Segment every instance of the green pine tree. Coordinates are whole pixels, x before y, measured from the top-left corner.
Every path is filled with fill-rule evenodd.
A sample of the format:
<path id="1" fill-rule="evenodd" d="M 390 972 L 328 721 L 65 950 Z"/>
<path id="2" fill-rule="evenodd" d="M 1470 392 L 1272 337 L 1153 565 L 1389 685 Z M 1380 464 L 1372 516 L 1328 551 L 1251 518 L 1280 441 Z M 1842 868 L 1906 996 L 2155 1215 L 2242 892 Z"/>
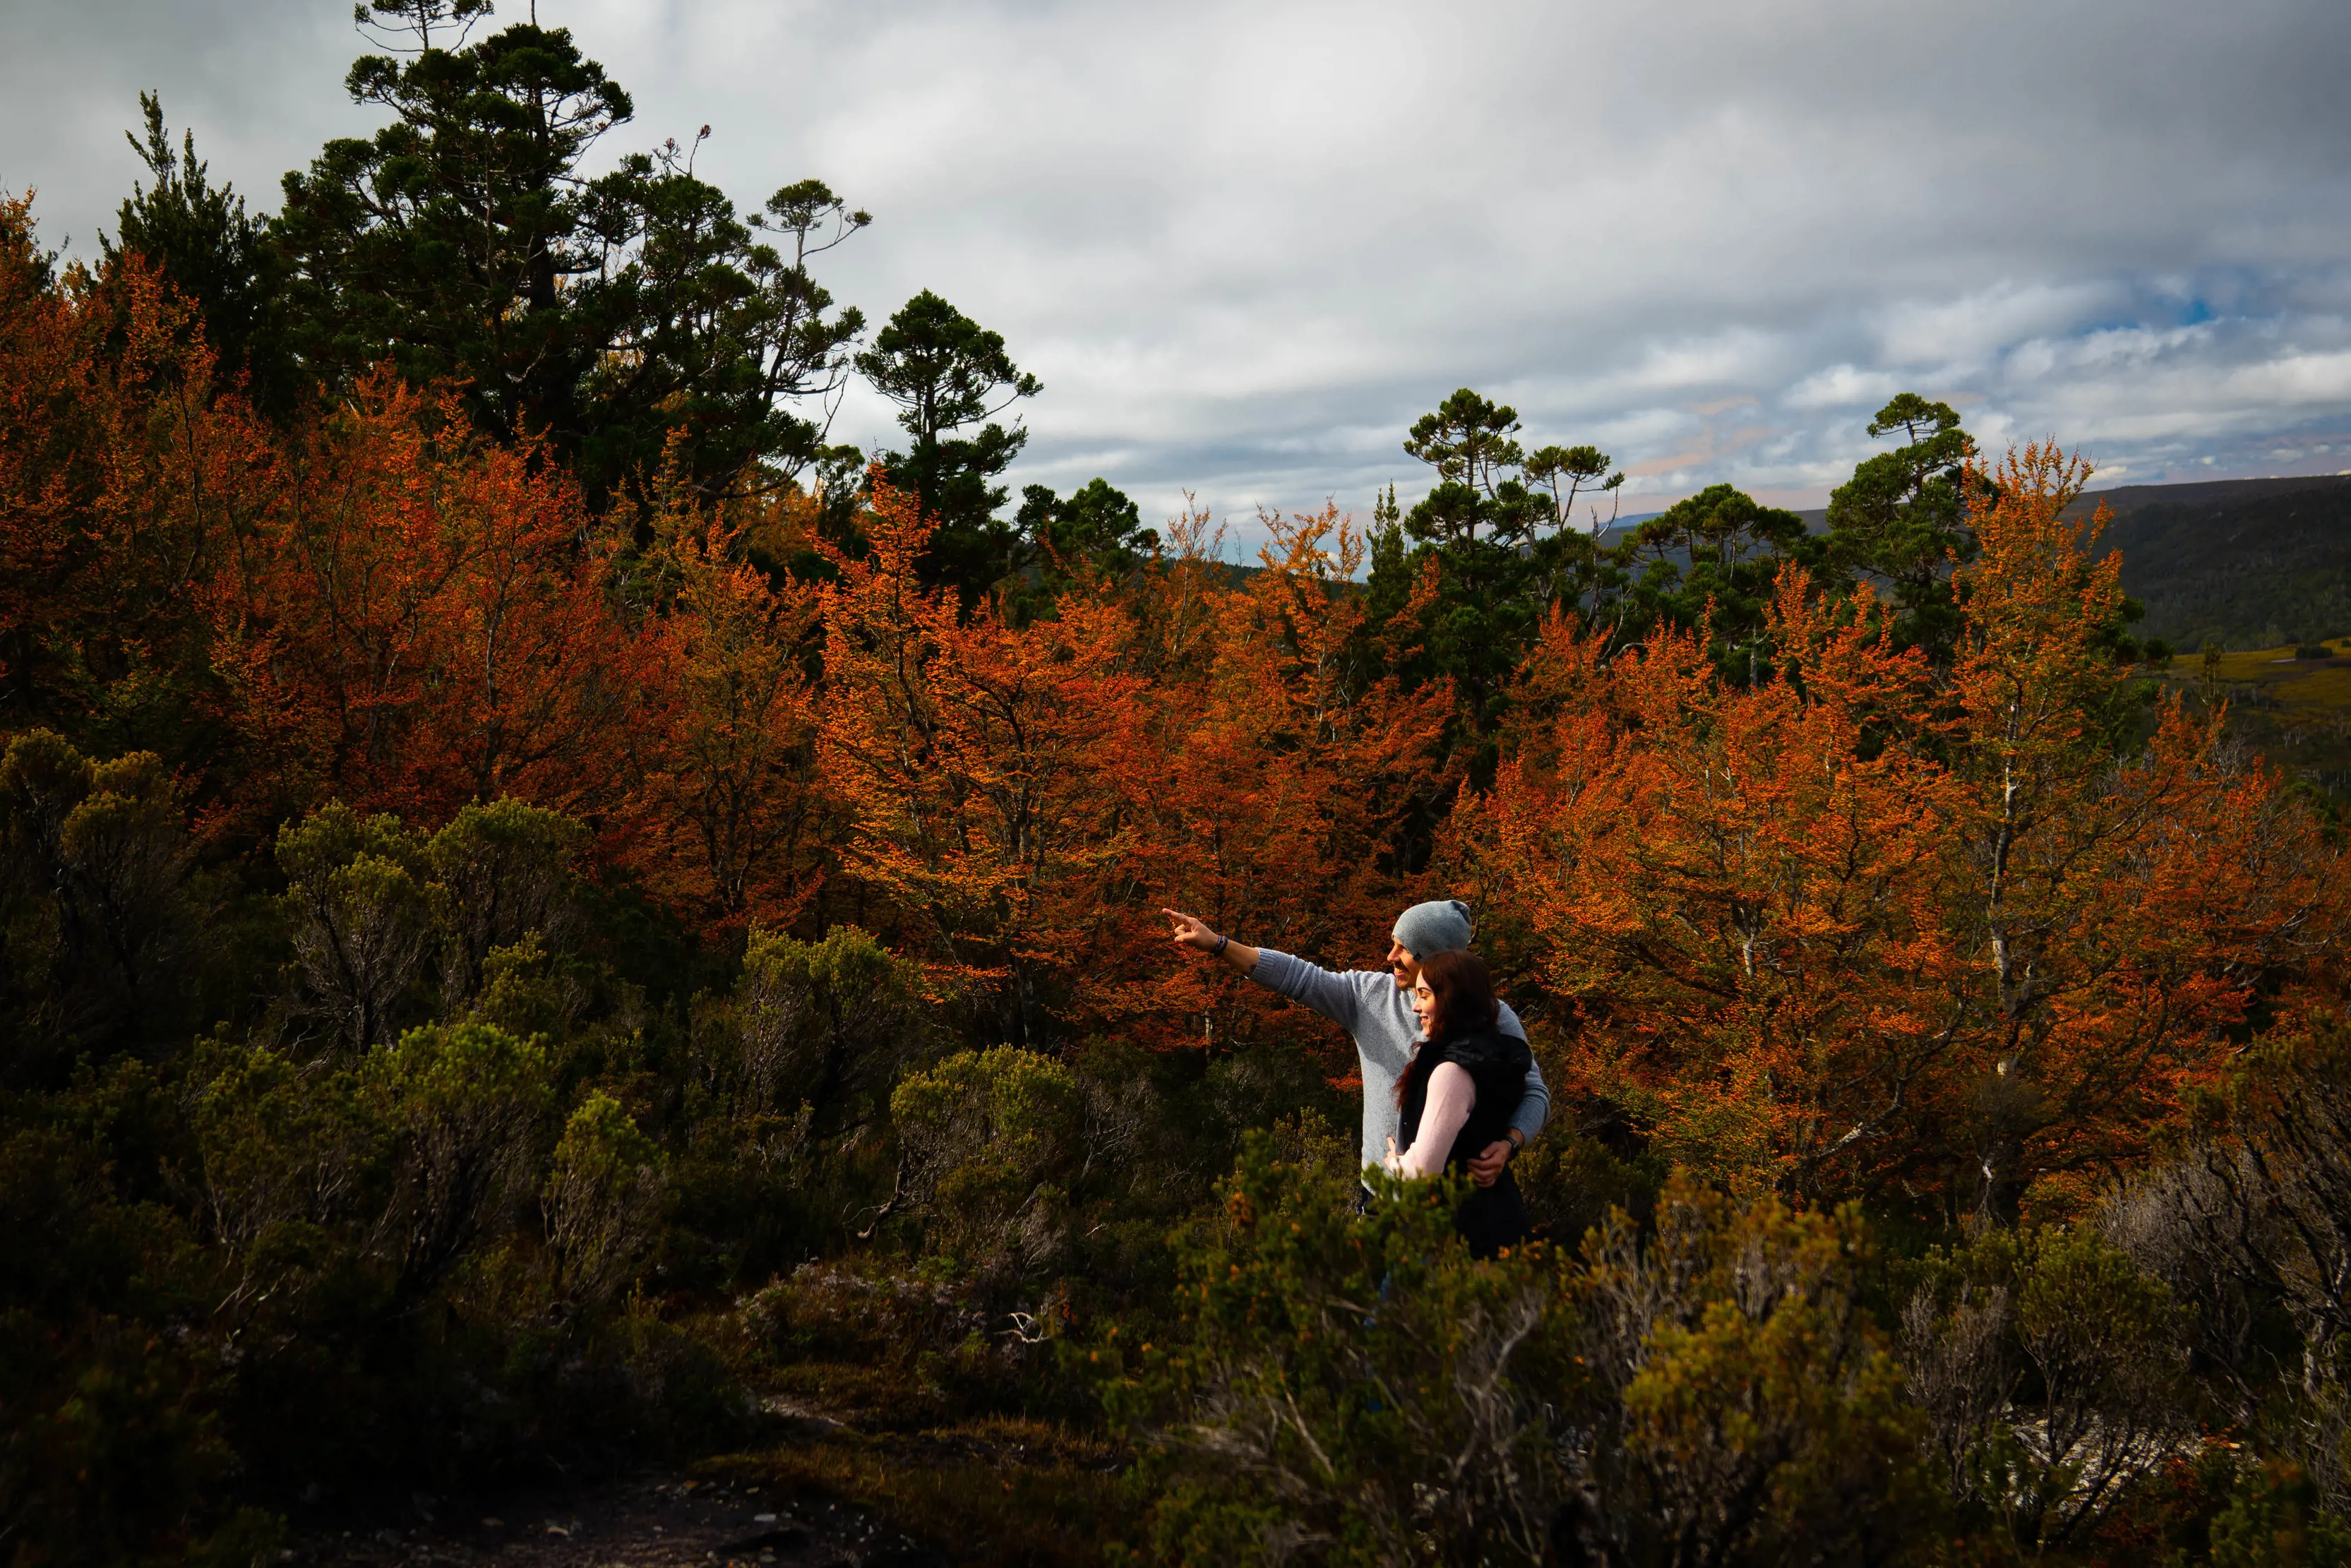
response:
<path id="1" fill-rule="evenodd" d="M 213 186 L 206 163 L 197 157 L 193 131 L 185 131 L 176 151 L 166 130 L 159 95 L 141 93 L 144 138 L 125 134 L 152 177 L 153 186 L 139 183 L 119 207 L 116 234 L 99 240 L 109 263 L 131 255 L 158 268 L 178 291 L 199 304 L 206 338 L 226 370 L 246 371 L 248 390 L 262 408 L 282 413 L 296 400 L 301 384 L 286 342 L 281 306 L 282 264 L 266 242 L 266 224 L 248 214 L 245 199 L 227 183 Z"/>
<path id="2" fill-rule="evenodd" d="M 1029 432 L 1019 424 L 1008 429 L 994 417 L 1042 389 L 1036 377 L 1020 371 L 1008 357 L 1002 335 L 983 328 L 936 294 L 925 289 L 898 310 L 855 361 L 860 373 L 900 408 L 899 423 L 911 440 L 905 450 L 883 454 L 880 462 L 888 483 L 913 494 L 936 525 L 925 567 L 932 581 L 956 583 L 967 602 L 1004 581 L 1020 565 L 1018 533 L 996 515 L 1007 497 L 1007 487 L 994 483 L 1025 446 Z M 956 434 L 977 424 L 976 434 Z"/>
<path id="3" fill-rule="evenodd" d="M 487 0 L 418 0 L 361 8 L 361 20 L 406 32 L 409 47 L 359 59 L 346 80 L 353 99 L 393 116 L 373 136 L 330 141 L 305 171 L 290 174 L 270 241 L 286 264 L 290 338 L 307 372 L 333 388 L 387 361 L 409 382 L 456 381 L 481 425 L 504 439 L 543 439 L 577 467 L 597 501 L 641 488 L 662 465 L 674 434 L 685 482 L 705 495 L 792 482 L 812 468 L 853 466 L 854 456 L 827 444 L 820 409 L 847 376 L 849 348 L 864 324 L 810 279 L 809 262 L 870 222 L 813 180 L 781 189 L 751 216 L 693 172 L 693 147 L 628 155 L 611 173 L 590 179 L 585 161 L 633 112 L 630 95 L 562 29 L 519 23 L 470 43 L 464 29 L 488 13 Z"/>

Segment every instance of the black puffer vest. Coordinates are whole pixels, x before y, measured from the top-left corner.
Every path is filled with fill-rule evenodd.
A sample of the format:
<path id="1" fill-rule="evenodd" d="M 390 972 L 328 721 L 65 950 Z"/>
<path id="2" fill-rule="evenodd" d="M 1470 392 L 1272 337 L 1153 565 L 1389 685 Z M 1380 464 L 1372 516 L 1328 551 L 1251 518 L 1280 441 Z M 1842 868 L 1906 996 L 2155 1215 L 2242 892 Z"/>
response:
<path id="1" fill-rule="evenodd" d="M 1446 1158 L 1447 1172 L 1467 1176 L 1468 1160 L 1506 1136 L 1512 1116 L 1523 1097 L 1532 1056 L 1525 1041 L 1488 1030 L 1455 1033 L 1421 1047 L 1405 1074 L 1397 1147 L 1412 1148 L 1426 1103 L 1428 1081 L 1437 1066 L 1450 1061 L 1468 1072 L 1476 1092 L 1472 1110 Z M 1456 1224 L 1476 1257 L 1491 1257 L 1501 1247 L 1519 1244 L 1528 1234 L 1528 1216 L 1513 1175 L 1507 1166 L 1492 1186 L 1476 1189 L 1457 1213 Z"/>

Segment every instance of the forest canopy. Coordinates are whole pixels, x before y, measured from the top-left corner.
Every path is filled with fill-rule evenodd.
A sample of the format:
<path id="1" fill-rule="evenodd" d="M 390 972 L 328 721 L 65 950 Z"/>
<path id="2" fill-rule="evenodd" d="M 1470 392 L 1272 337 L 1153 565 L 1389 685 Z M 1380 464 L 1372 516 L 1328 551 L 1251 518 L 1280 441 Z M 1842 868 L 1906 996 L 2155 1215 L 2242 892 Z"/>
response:
<path id="1" fill-rule="evenodd" d="M 1112 1457 L 1054 1472 L 1077 1526 L 1037 1552 L 1210 1562 L 2299 1562 L 2351 1559 L 2346 876 L 2326 805 L 2230 740 L 2212 696 L 2166 689 L 2064 451 L 1979 452 L 1948 404 L 1899 395 L 1818 530 L 1726 485 L 1621 523 L 1617 464 L 1465 387 L 1398 435 L 1426 494 L 1260 521 L 1270 543 L 1237 573 L 1207 514 L 1145 522 L 1112 482 L 1010 492 L 1022 403 L 1047 393 L 1002 338 L 927 289 L 877 326 L 818 280 L 834 251 L 887 225 L 812 178 L 739 209 L 676 144 L 624 152 L 632 100 L 565 28 L 496 22 L 484 0 L 364 6 L 384 45 L 347 79 L 382 129 L 326 144 L 260 216 L 141 99 L 143 180 L 91 264 L 44 253 L 28 199 L 0 205 L 0 1506 L 16 1562 L 259 1561 L 321 1508 L 776 1443 L 755 1393 L 778 1387 L 942 1430 L 1033 1430 Z M 1490 1263 L 1462 1252 L 1441 1186 L 1384 1182 L 1358 1211 L 1354 1061 L 1336 1030 L 1265 988 L 1171 951 L 1161 906 L 1338 968 L 1374 967 L 1399 909 L 1458 896 L 1552 1086 L 1551 1124 L 1515 1162 L 1539 1239 Z M 833 440 L 829 411 L 856 376 L 899 408 L 902 446 L 867 454 Z M 1019 1532 L 1005 1502 L 967 1500 L 958 1530 Z"/>

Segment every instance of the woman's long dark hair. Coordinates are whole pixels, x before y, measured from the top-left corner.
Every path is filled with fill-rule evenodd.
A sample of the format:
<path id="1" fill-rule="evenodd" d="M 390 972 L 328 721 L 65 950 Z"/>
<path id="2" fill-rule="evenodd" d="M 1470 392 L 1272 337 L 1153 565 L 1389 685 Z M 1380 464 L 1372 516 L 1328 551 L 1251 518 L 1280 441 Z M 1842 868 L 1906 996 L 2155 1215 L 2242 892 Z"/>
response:
<path id="1" fill-rule="evenodd" d="M 1430 1026 L 1429 1046 L 1455 1036 L 1491 1030 L 1499 1017 L 1489 971 L 1480 959 L 1466 950 L 1435 953 L 1421 964 L 1420 974 L 1431 988 L 1437 1006 Z M 1416 1070 L 1426 1076 L 1422 1062 L 1427 1053 L 1425 1047 L 1405 1073 L 1399 1075 L 1395 1092 L 1399 1106 L 1404 1103 L 1408 1083 Z"/>

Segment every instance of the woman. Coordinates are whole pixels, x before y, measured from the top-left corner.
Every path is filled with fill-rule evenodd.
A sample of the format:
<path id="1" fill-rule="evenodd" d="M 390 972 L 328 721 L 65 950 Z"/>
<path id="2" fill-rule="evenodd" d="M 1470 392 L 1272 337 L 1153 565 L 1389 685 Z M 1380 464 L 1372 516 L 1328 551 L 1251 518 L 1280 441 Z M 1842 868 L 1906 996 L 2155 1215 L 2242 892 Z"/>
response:
<path id="1" fill-rule="evenodd" d="M 1510 1119 L 1523 1094 L 1531 1058 L 1525 1041 L 1496 1031 L 1498 1007 L 1483 961 L 1465 950 L 1434 954 L 1422 964 L 1411 1002 L 1421 1021 L 1421 1042 L 1397 1086 L 1403 1153 L 1389 1140 L 1389 1167 L 1407 1177 L 1425 1177 L 1447 1170 L 1465 1175 L 1470 1159 L 1506 1134 Z M 1476 1189 L 1457 1212 L 1456 1224 L 1476 1257 L 1486 1258 L 1523 1239 L 1528 1230 L 1527 1212 L 1512 1175 L 1507 1166 L 1491 1186 Z"/>

